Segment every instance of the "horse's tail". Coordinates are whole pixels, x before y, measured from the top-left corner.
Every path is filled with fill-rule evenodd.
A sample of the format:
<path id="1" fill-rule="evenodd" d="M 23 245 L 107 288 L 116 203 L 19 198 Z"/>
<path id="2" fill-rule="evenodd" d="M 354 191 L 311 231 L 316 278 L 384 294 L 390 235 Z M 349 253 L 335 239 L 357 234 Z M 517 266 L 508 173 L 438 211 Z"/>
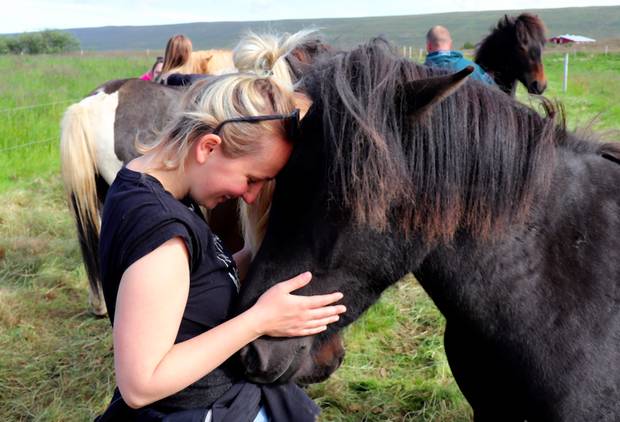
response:
<path id="1" fill-rule="evenodd" d="M 76 222 L 79 241 L 90 285 L 90 301 L 94 314 L 101 315 L 106 314 L 99 277 L 100 266 L 98 256 L 98 249 L 100 222 L 100 203 L 97 193 L 97 169 L 94 140 L 94 135 L 90 118 L 90 105 L 99 95 L 95 95 L 69 107 L 65 113 L 61 123 L 61 134 L 60 151 L 63 181 L 68 198 L 69 206 Z"/>

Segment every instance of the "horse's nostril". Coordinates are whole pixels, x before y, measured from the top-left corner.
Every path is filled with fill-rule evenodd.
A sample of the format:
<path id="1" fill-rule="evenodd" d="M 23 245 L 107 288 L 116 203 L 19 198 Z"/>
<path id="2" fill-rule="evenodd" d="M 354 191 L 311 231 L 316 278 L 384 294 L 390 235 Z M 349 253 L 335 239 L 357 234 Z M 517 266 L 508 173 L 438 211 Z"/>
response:
<path id="1" fill-rule="evenodd" d="M 247 373 L 256 373 L 260 366 L 260 359 L 258 354 L 254 347 L 253 348 L 251 343 L 242 349 L 239 353 L 240 359 L 242 364 L 245 368 Z"/>

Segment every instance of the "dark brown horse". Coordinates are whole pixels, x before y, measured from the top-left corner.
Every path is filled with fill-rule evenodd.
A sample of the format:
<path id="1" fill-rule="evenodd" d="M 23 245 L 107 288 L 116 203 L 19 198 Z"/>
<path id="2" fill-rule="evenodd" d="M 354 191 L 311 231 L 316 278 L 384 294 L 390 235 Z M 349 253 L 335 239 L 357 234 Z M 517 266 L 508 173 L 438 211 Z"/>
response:
<path id="1" fill-rule="evenodd" d="M 491 33 L 482 40 L 477 47 L 474 61 L 491 75 L 501 90 L 513 96 L 515 95 L 517 82 L 521 82 L 531 94 L 542 94 L 546 88 L 547 82 L 542 61 L 542 53 L 546 40 L 544 23 L 538 16 L 527 13 L 523 13 L 517 17 L 505 15 L 491 31 Z"/>
<path id="2" fill-rule="evenodd" d="M 98 315 L 106 314 L 98 285 L 99 267 L 97 254 L 99 214 L 107 189 L 123 164 L 136 157 L 135 139 L 149 143 L 170 119 L 184 92 L 184 88 L 163 86 L 133 79 L 125 79 L 107 82 L 92 92 L 81 102 L 70 107 L 64 118 L 61 145 L 61 156 L 65 186 L 70 198 L 72 211 L 76 220 L 79 240 L 90 286 L 90 300 L 94 313 Z M 530 92 L 541 93 L 546 84 L 542 70 L 541 53 L 544 42 L 544 26 L 538 17 L 524 14 L 516 18 L 505 16 L 479 46 L 479 50 L 506 59 L 479 63 L 495 76 L 501 89 L 512 90 L 517 80 L 522 80 Z M 211 228 L 222 236 L 224 243 L 232 250 L 238 250 L 244 243 L 240 235 L 235 202 L 231 201 L 216 209 L 210 219 Z M 292 50 L 285 59 L 294 80 L 298 80 L 317 57 L 332 51 L 329 46 L 317 39 L 316 35 L 306 39 L 299 47 Z"/>
<path id="3" fill-rule="evenodd" d="M 299 294 L 343 292 L 347 312 L 321 335 L 286 339 L 260 338 L 240 352 L 247 376 L 258 382 L 315 382 L 325 379 L 338 367 L 344 354 L 338 331 L 358 318 L 389 286 L 412 271 L 446 319 L 445 348 L 454 377 L 474 411 L 475 421 L 620 421 L 620 146 L 583 140 L 564 130 L 560 112 L 548 103 L 545 117 L 502 93 L 466 79 L 471 67 L 452 76 L 398 57 L 379 39 L 314 67 L 304 78 L 301 87 L 314 103 L 301 124 L 301 138 L 297 140 L 291 159 L 277 178 L 266 236 L 242 288 L 239 311 L 251 306 L 261 293 L 277 282 L 310 269 L 314 278 Z"/>

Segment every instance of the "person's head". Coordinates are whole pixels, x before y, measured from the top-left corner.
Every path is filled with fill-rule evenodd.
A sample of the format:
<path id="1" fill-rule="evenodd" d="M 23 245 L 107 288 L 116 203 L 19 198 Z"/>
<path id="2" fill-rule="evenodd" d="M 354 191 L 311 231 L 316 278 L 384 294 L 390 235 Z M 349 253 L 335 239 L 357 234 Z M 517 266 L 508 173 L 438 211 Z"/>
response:
<path id="1" fill-rule="evenodd" d="M 452 49 L 452 41 L 451 36 L 448 30 L 444 26 L 438 25 L 433 27 L 427 32 L 426 39 L 426 44 L 427 52 L 430 53 L 437 51 L 446 51 Z"/>
<path id="2" fill-rule="evenodd" d="M 182 110 L 164 131 L 154 146 L 141 149 L 155 154 L 160 158 L 156 161 L 165 169 L 177 169 L 180 177 L 184 177 L 191 196 L 204 207 L 211 208 L 229 198 L 240 197 L 250 204 L 254 201 L 265 182 L 274 178 L 287 161 L 292 149 L 292 129 L 297 127 L 299 115 L 295 113 L 294 95 L 287 89 L 282 88 L 274 78 L 241 73 L 222 76 L 214 81 L 201 81 L 193 85 L 184 98 Z M 269 119 L 262 119 L 266 116 L 273 116 Z"/>
<path id="3" fill-rule="evenodd" d="M 168 40 L 164 56 L 164 60 L 162 69 L 162 73 L 167 73 L 171 70 L 181 67 L 189 61 L 192 51 L 192 43 L 190 39 L 183 35 L 175 35 Z"/>
<path id="4" fill-rule="evenodd" d="M 152 67 L 150 72 L 151 72 L 152 79 L 155 80 L 158 78 L 162 71 L 164 59 L 162 56 L 158 56 L 155 61 Z"/>
<path id="5" fill-rule="evenodd" d="M 251 72 L 261 75 L 274 75 L 282 85 L 289 86 L 292 91 L 294 83 L 291 70 L 286 60 L 287 55 L 289 54 L 296 48 L 311 40 L 316 40 L 319 32 L 315 29 L 305 29 L 292 34 L 285 33 L 281 34 L 270 33 L 260 34 L 250 31 L 248 31 L 233 50 L 233 61 L 237 69 L 241 72 Z"/>

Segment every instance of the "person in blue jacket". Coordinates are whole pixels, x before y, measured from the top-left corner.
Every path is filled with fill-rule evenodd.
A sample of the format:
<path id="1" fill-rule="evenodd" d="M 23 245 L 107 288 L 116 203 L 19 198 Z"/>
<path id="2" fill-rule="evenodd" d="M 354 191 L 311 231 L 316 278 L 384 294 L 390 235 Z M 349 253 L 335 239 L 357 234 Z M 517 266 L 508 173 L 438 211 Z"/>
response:
<path id="1" fill-rule="evenodd" d="M 470 60 L 464 58 L 461 52 L 452 50 L 452 39 L 448 30 L 440 25 L 432 27 L 427 33 L 426 38 L 427 57 L 424 64 L 428 66 L 445 68 L 454 71 L 459 71 L 468 66 L 474 66 L 474 72 L 468 77 L 490 85 L 495 85 L 494 80 L 478 65 Z"/>

